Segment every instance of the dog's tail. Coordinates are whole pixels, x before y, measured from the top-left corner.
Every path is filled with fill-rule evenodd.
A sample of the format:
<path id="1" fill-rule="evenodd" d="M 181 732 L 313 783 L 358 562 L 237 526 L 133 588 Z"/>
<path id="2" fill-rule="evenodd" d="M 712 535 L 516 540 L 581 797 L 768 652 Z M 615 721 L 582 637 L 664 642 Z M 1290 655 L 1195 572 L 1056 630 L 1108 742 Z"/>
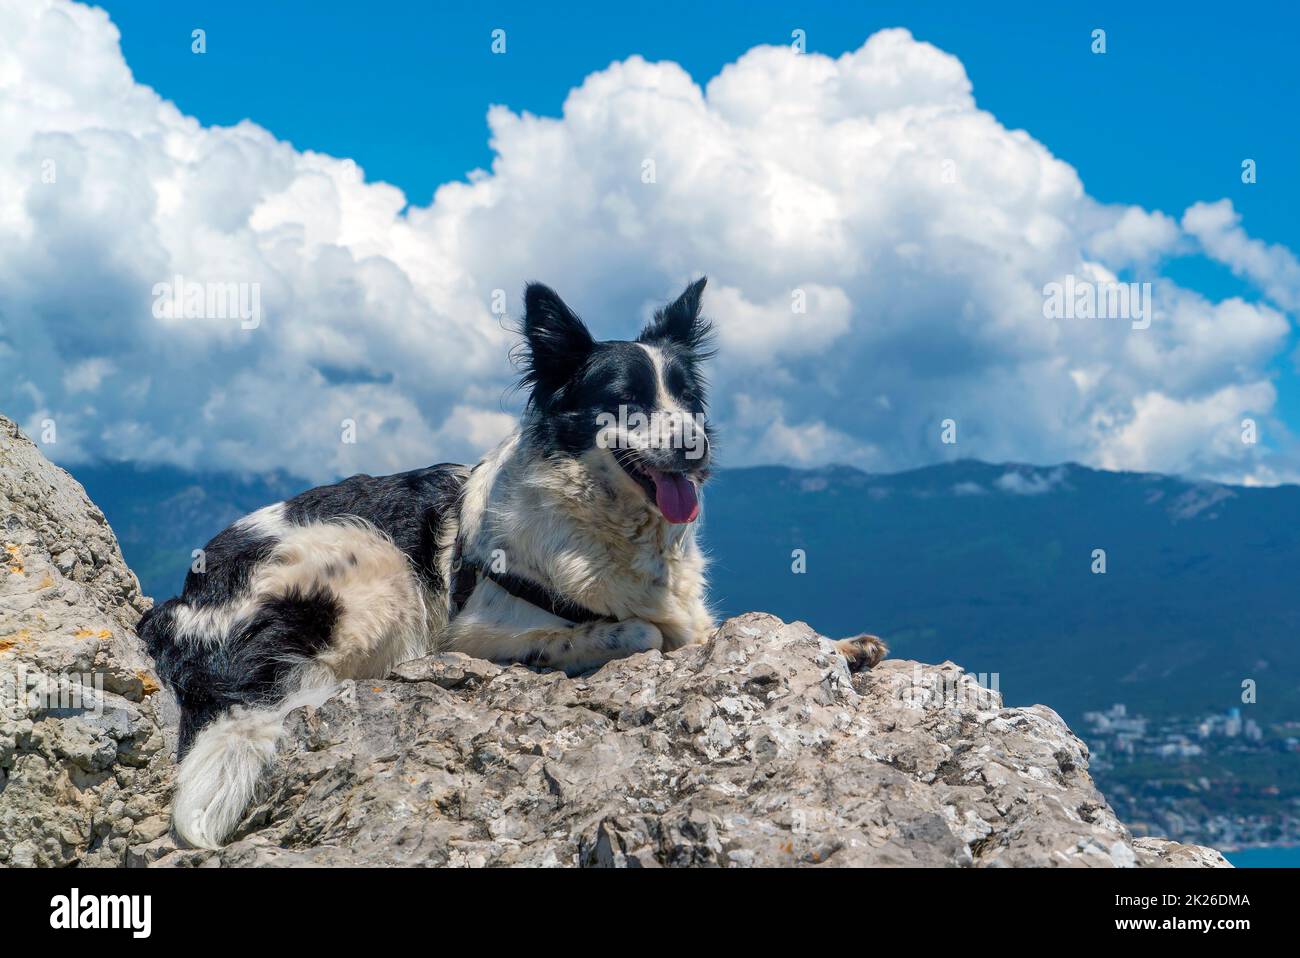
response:
<path id="1" fill-rule="evenodd" d="M 206 640 L 181 637 L 177 616 L 196 618 L 192 608 L 176 598 L 152 609 L 136 626 L 165 683 L 174 691 L 180 708 L 178 756 L 180 763 L 173 802 L 173 828 L 191 846 L 217 849 L 235 828 L 253 796 L 261 774 L 274 757 L 285 717 L 297 707 L 322 704 L 336 686 L 329 671 L 309 668 L 309 651 L 326 643 L 335 607 L 322 605 L 318 598 L 294 596 L 267 605 L 243 622 Z"/>
<path id="2" fill-rule="evenodd" d="M 218 849 L 238 823 L 252 798 L 262 772 L 275 756 L 285 717 L 293 710 L 305 705 L 319 705 L 333 692 L 332 686 L 301 691 L 268 708 L 235 708 L 199 731 L 180 766 L 173 805 L 173 826 L 178 835 L 195 848 Z"/>

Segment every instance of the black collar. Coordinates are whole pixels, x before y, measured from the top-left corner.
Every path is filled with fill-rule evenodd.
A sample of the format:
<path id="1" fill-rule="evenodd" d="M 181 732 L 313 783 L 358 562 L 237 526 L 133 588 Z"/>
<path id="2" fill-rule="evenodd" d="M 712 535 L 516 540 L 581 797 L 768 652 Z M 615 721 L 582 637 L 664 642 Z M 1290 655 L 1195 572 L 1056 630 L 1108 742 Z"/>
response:
<path id="1" fill-rule="evenodd" d="M 453 617 L 465 607 L 477 584 L 479 577 L 490 579 L 510 594 L 558 617 L 574 623 L 611 622 L 616 620 L 609 616 L 599 614 L 580 604 L 556 595 L 535 581 L 509 573 L 498 573 L 489 566 L 463 556 L 461 540 L 458 536 L 453 547 L 451 571 L 452 576 L 451 613 Z"/>

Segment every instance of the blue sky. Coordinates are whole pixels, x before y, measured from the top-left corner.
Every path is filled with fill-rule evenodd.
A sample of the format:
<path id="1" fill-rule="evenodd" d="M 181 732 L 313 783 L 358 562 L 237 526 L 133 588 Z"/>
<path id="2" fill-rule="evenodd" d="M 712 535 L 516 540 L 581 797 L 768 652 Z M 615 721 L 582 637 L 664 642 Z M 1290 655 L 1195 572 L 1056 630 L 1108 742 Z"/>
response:
<path id="1" fill-rule="evenodd" d="M 331 457 L 325 472 L 410 463 L 418 450 L 467 457 L 501 424 L 499 346 L 493 330 L 447 331 L 468 308 L 456 296 L 560 278 L 588 317 L 643 311 L 694 273 L 712 273 L 711 297 L 728 330 L 764 322 L 763 345 L 792 355 L 774 370 L 752 355 L 723 372 L 737 461 L 850 462 L 869 468 L 899 468 L 956 454 L 1271 479 L 1300 475 L 1293 434 L 1300 433 L 1292 251 L 1300 249 L 1300 127 L 1293 120 L 1299 73 L 1290 46 L 1298 16 L 1286 3 L 1226 12 L 1210 4 L 900 4 L 666 3 L 638 9 L 593 5 L 111 1 L 101 4 L 122 34 L 118 55 L 90 18 L 77 26 L 95 52 L 68 58 L 63 78 L 40 72 L 41 34 L 25 48 L 33 74 L 79 103 L 66 117 L 32 116 L 30 151 L 60 152 L 42 137 L 120 125 L 133 142 L 121 158 L 90 150 L 100 189 L 27 210 L 75 228 L 76 240 L 37 251 L 39 263 L 65 277 L 67 256 L 87 256 L 93 290 L 11 294 L 0 310 L 26 316 L 33 376 L 0 398 L 28 424 L 49 415 L 68 423 L 63 458 L 110 456 L 241 468 L 298 467 L 322 452 L 283 438 L 283 461 L 256 452 L 259 409 L 292 401 L 272 394 L 277 375 L 331 413 L 367 402 L 388 452 Z M 922 109 L 931 102 L 965 115 L 963 79 L 996 128 L 969 114 L 913 138 L 883 120 L 874 132 L 905 151 L 961 140 L 971 208 L 947 221 L 923 189 L 880 210 L 829 213 L 786 249 L 780 236 L 747 278 L 743 252 L 714 253 L 749 228 L 742 205 L 719 209 L 677 253 L 687 214 L 639 205 L 607 172 L 613 158 L 646 148 L 599 109 L 600 98 L 654 87 L 665 99 L 625 101 L 646 111 L 646 139 L 669 140 L 701 116 L 673 74 L 677 63 L 700 88 L 741 60 L 760 84 L 788 67 L 743 59 L 763 44 L 788 45 L 793 28 L 805 30 L 809 53 L 871 61 Z M 1165 280 L 1173 334 L 1155 352 L 1110 330 L 1039 343 L 1040 329 L 1002 330 L 1003 312 L 1033 315 L 1034 301 L 1016 297 L 1054 277 L 1063 255 L 1037 255 L 1063 230 L 1085 251 L 1116 211 L 1135 206 L 1171 231 L 1190 207 L 1228 200 L 1231 212 L 1145 250 L 1098 257 L 1120 278 Z M 261 339 L 198 346 L 194 329 L 148 327 L 134 312 L 152 278 L 234 262 L 263 284 L 282 323 Z M 780 167 L 734 187 L 738 204 L 767 190 L 781 202 L 855 204 L 854 190 L 890 194 L 906 171 L 864 173 L 862 184 L 775 152 L 743 98 L 710 90 L 707 117 L 746 128 L 711 149 L 732 149 L 739 168 Z M 589 229 L 627 243 L 595 263 L 589 250 L 565 259 L 551 248 L 573 232 L 536 230 L 530 203 L 572 187 Z M 196 136 L 147 104 L 127 123 L 112 104 L 135 99 L 110 62 L 118 57 L 143 84 L 209 130 L 180 152 L 146 129 Z M 799 282 L 821 291 L 819 355 L 773 306 Z M 377 326 L 360 335 L 330 309 L 351 295 L 402 328 L 426 331 L 392 354 Z M 1246 413 L 1268 419 L 1262 447 L 1278 455 L 1270 470 L 1225 453 L 1225 436 Z M 347 169 L 331 167 L 326 188 L 304 150 L 357 161 L 369 183 L 389 182 L 402 190 L 396 209 L 383 192 L 347 185 Z M 492 243 L 422 269 L 417 258 L 493 235 L 533 236 L 533 245 L 492 261 Z M 973 424 L 960 451 L 935 447 L 928 424 L 948 411 Z M 448 372 L 432 354 L 427 375 L 400 366 L 413 349 L 438 347 L 468 358 Z M 567 169 L 518 171 L 557 134 L 565 140 Z M 981 235 L 981 224 L 1003 215 L 1018 223 L 1045 222 L 1032 238 Z M 915 39 L 868 57 L 863 42 L 887 27 L 905 27 Z M 478 167 L 494 174 L 432 206 L 435 190 Z M 375 274 L 376 255 L 415 285 L 417 304 Z M 124 373 L 163 357 L 184 366 L 131 385 Z M 289 260 L 269 223 L 305 231 L 305 246 Z M 916 247 L 925 253 L 914 277 L 880 265 Z M 632 56 L 670 63 L 667 73 L 610 68 Z M 843 231 L 823 267 L 810 252 L 830 229 Z M 123 311 L 121 341 L 105 337 L 104 312 Z M 727 176 L 682 194 L 708 199 L 727 189 Z M 598 333 L 625 336 L 627 320 L 597 319 Z M 871 94 L 845 108 L 882 121 Z M 925 43 L 959 60 L 964 77 L 952 75 Z M 491 54 L 492 29 L 507 30 L 507 56 Z M 802 102 L 776 86 L 769 95 L 797 114 Z M 122 247 L 144 251 L 128 282 Z M 842 390 L 872 383 L 850 413 Z M 191 53 L 190 30 L 207 31 L 207 53 Z M 1258 183 L 1241 183 L 1240 162 L 1257 161 Z M 1106 55 L 1090 52 L 1092 29 L 1106 30 Z M 248 118 L 273 137 L 226 129 Z M 195 436 L 192 410 L 202 408 L 212 429 Z M 502 104 L 494 151 L 487 110 Z M 182 236 L 226 236 L 201 249 Z M 753 344 L 733 337 L 724 362 Z M 68 9 L 62 0 L 33 0 L 33 8 Z M 1196 436 L 1193 421 L 1208 416 L 1217 424 Z M 178 215 L 171 191 L 188 181 Z M 128 244 L 106 234 L 131 225 Z M 644 279 L 627 267 L 652 260 Z M 414 415 L 422 428 L 397 437 Z M 1075 174 L 1084 200 L 1069 198 Z"/>
<path id="2" fill-rule="evenodd" d="M 836 56 L 858 47 L 876 30 L 899 25 L 961 59 L 974 85 L 976 102 L 1011 128 L 1023 128 L 1077 168 L 1089 193 L 1103 202 L 1135 203 L 1176 213 L 1198 200 L 1230 196 L 1255 237 L 1300 249 L 1300 124 L 1286 107 L 1300 92 L 1294 41 L 1300 18 L 1294 3 L 1255 4 L 1226 16 L 1223 3 L 902 3 L 664 2 L 638 9 L 603 3 L 296 2 L 109 0 L 103 4 L 123 32 L 123 50 L 137 78 L 207 124 L 230 124 L 249 117 L 300 148 L 355 158 L 373 178 L 399 185 L 414 204 L 427 205 L 436 186 L 491 163 L 485 116 L 491 103 L 553 117 L 580 78 L 633 54 L 678 62 L 701 84 L 754 45 L 788 43 L 792 28 L 805 29 L 810 50 Z M 1205 270 L 1196 281 L 1229 293 L 1241 289 L 1227 270 Z M 185 40 L 196 25 L 208 30 L 207 58 L 193 58 Z M 1239 177 L 1242 156 L 1258 159 L 1260 182 L 1245 187 Z M 492 56 L 488 36 L 498 26 L 507 30 L 509 56 Z M 1095 27 L 1107 29 L 1108 49 L 1104 58 L 1091 54 L 1088 37 Z"/>

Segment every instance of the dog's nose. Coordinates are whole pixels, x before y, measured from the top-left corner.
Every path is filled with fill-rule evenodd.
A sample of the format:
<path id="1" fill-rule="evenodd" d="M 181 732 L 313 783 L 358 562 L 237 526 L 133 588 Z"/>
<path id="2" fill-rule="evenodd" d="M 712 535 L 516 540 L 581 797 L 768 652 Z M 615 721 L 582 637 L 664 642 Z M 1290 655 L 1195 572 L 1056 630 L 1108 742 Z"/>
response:
<path id="1" fill-rule="evenodd" d="M 660 446 L 656 451 L 656 457 L 660 463 L 660 467 L 666 471 L 681 472 L 695 472 L 704 469 L 709 462 L 710 448 L 707 436 L 702 430 L 692 436 L 688 436 L 682 441 L 666 446 Z"/>

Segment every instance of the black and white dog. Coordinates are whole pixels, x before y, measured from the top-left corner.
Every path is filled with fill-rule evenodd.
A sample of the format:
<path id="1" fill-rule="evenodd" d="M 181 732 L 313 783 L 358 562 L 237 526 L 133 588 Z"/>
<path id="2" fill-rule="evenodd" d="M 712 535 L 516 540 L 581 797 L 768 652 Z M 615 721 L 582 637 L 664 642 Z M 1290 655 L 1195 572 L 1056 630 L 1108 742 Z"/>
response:
<path id="1" fill-rule="evenodd" d="M 284 718 L 293 708 L 321 702 L 342 679 L 382 677 L 395 665 L 437 649 L 576 673 L 637 652 L 673 649 L 706 639 L 716 624 L 705 602 L 705 562 L 694 533 L 711 453 L 702 362 L 709 357 L 709 324 L 699 315 L 703 278 L 655 316 L 634 342 L 596 342 L 580 319 L 547 287 L 535 284 L 526 290 L 524 378 L 529 398 L 518 430 L 474 467 L 445 464 L 382 478 L 359 475 L 253 512 L 216 536 L 205 548 L 205 572 L 188 574 L 182 594 L 147 613 L 138 630 L 182 708 L 179 774 L 172 816 L 177 833 L 193 846 L 217 847 L 237 824 L 274 752 Z M 877 638 L 862 636 L 838 644 L 853 665 L 873 665 L 885 652 Z"/>

